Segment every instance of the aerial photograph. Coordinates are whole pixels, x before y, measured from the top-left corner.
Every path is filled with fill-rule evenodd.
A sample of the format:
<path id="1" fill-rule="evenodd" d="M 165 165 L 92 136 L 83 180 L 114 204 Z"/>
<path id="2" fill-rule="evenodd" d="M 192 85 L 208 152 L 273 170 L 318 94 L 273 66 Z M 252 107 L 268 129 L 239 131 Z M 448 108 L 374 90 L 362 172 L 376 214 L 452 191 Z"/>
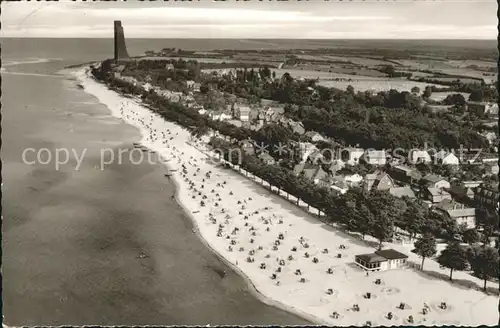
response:
<path id="1" fill-rule="evenodd" d="M 1 2 L 1 66 L 2 320 L 3 328 L 29 326 L 266 325 L 283 326 L 500 326 L 499 244 L 498 7 L 496 0 L 384 1 L 369 0 L 337 1 L 62 1 Z"/>

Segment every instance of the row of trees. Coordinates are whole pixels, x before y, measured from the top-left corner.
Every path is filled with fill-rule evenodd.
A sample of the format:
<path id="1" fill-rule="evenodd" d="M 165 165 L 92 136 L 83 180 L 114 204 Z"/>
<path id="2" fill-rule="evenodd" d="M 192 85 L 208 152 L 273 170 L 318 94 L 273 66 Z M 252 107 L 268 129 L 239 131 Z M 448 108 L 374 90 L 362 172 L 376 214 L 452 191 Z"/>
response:
<path id="1" fill-rule="evenodd" d="M 460 228 L 453 219 L 447 218 L 427 210 L 420 205 L 407 198 L 401 199 L 394 197 L 386 191 L 375 190 L 366 192 L 359 188 L 352 188 L 346 194 L 341 195 L 330 189 L 315 184 L 310 180 L 294 174 L 290 169 L 283 166 L 266 165 L 253 155 L 244 155 L 243 158 L 236 157 L 236 154 L 243 154 L 243 150 L 235 151 L 239 146 L 235 143 L 231 143 L 218 138 L 212 138 L 211 145 L 225 153 L 225 159 L 239 165 L 246 170 L 288 193 L 293 195 L 327 214 L 329 220 L 344 225 L 349 231 L 359 233 L 363 239 L 367 235 L 377 238 L 381 246 L 382 242 L 391 240 L 394 235 L 395 227 L 400 228 L 410 233 L 411 237 L 428 232 L 451 240 L 455 234 L 460 233 Z"/>
<path id="2" fill-rule="evenodd" d="M 483 82 L 485 81 L 479 81 L 475 83 L 467 83 L 463 82 L 458 79 L 454 81 L 445 81 L 437 79 L 427 78 L 420 78 L 416 79 L 411 79 L 414 81 L 449 86 L 446 88 L 432 87 L 432 91 L 449 91 L 466 93 L 470 93 L 468 100 L 481 102 L 482 101 L 491 101 L 496 102 L 498 97 L 498 93 L 497 89 L 488 85 Z"/>
<path id="3" fill-rule="evenodd" d="M 483 288 L 486 292 L 487 281 L 494 278 L 498 278 L 499 272 L 499 252 L 496 248 L 485 246 L 462 246 L 457 240 L 449 243 L 447 247 L 440 254 L 437 258 L 437 262 L 441 265 L 450 269 L 450 275 L 449 279 L 452 280 L 454 271 L 463 271 L 470 268 L 474 274 L 485 282 Z M 430 234 L 425 234 L 423 237 L 415 242 L 413 252 L 419 255 L 422 259 L 421 269 L 423 270 L 425 259 L 433 257 L 437 253 L 436 246 L 436 239 Z"/>

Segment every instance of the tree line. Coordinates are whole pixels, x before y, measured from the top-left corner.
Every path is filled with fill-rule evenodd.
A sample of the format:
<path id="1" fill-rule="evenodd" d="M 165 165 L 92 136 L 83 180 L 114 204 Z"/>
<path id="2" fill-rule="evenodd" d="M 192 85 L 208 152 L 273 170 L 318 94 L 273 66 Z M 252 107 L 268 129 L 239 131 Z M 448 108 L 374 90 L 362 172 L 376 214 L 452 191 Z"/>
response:
<path id="1" fill-rule="evenodd" d="M 437 258 L 437 262 L 441 265 L 450 269 L 449 281 L 453 281 L 453 272 L 471 269 L 478 278 L 482 279 L 484 283 L 483 290 L 486 291 L 487 281 L 498 277 L 499 273 L 499 252 L 497 243 L 496 248 L 483 245 L 484 246 L 473 245 L 473 241 L 469 242 L 469 246 L 464 246 L 457 241 L 452 241 L 447 246 L 440 254 Z M 427 233 L 414 243 L 415 249 L 412 251 L 422 258 L 421 269 L 423 271 L 425 259 L 433 257 L 437 253 L 436 246 L 436 240 L 431 234 Z"/>

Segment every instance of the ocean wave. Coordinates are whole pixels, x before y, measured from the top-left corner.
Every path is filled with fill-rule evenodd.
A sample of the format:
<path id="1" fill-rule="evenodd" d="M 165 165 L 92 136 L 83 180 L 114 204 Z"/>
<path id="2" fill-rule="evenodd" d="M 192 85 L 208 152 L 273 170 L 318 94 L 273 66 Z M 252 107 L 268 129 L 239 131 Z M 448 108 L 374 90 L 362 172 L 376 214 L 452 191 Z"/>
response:
<path id="1" fill-rule="evenodd" d="M 60 58 L 28 58 L 28 59 L 12 61 L 4 60 L 2 64 L 2 66 L 12 66 L 28 64 L 34 64 L 51 62 L 56 61 L 61 61 L 64 59 Z"/>
<path id="2" fill-rule="evenodd" d="M 2 69 L 2 74 L 11 75 L 15 75 L 30 76 L 45 77 L 58 78 L 62 78 L 62 76 L 60 75 L 42 74 L 38 73 L 34 73 L 16 72 L 12 72 L 6 71 Z"/>

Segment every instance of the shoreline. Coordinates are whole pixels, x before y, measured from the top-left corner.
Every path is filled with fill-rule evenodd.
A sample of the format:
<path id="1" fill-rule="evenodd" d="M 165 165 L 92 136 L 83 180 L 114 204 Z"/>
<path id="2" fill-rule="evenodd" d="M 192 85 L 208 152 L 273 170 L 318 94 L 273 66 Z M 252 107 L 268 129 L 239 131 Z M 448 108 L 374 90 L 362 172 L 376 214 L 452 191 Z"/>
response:
<path id="1" fill-rule="evenodd" d="M 260 301 L 265 304 L 272 306 L 299 316 L 307 320 L 316 325 L 326 325 L 327 323 L 318 318 L 311 317 L 307 314 L 302 312 L 299 310 L 294 308 L 290 308 L 278 301 L 270 298 L 261 293 L 245 272 L 244 272 L 238 267 L 227 259 L 210 245 L 207 240 L 203 237 L 200 231 L 199 226 L 197 221 L 183 202 L 179 198 L 180 184 L 173 178 L 173 183 L 175 187 L 175 193 L 174 197 L 176 202 L 180 206 L 191 221 L 193 225 L 194 232 L 201 242 L 215 255 L 224 263 L 239 275 L 245 282 L 249 291 Z M 164 165 L 168 166 L 168 162 Z"/>
<path id="2" fill-rule="evenodd" d="M 348 319 L 341 316 L 340 320 L 332 320 L 334 319 L 325 320 L 320 317 L 328 318 L 328 312 L 324 312 L 325 310 L 317 308 L 327 304 L 327 305 L 332 301 L 328 300 L 324 302 L 324 297 L 319 296 L 320 298 L 320 303 L 317 305 L 309 305 L 306 300 L 302 305 L 297 299 L 291 299 L 294 298 L 299 298 L 301 297 L 308 298 L 310 290 L 306 291 L 309 293 L 306 295 L 301 295 L 305 290 L 296 289 L 291 287 L 296 287 L 296 285 L 302 285 L 297 283 L 297 281 L 294 277 L 294 281 L 287 283 L 291 286 L 283 286 L 279 288 L 285 288 L 286 293 L 286 287 L 290 287 L 288 292 L 294 293 L 299 295 L 281 294 L 277 292 L 277 288 L 273 284 L 269 283 L 269 276 L 266 277 L 267 281 L 261 280 L 265 278 L 261 274 L 259 270 L 251 270 L 251 268 L 248 268 L 248 272 L 245 272 L 244 268 L 241 268 L 238 264 L 238 258 L 242 262 L 244 262 L 244 254 L 237 258 L 231 255 L 236 254 L 236 250 L 233 254 L 218 250 L 218 246 L 222 247 L 219 239 L 215 239 L 206 235 L 209 229 L 209 228 L 203 229 L 203 222 L 200 214 L 195 216 L 189 208 L 192 207 L 196 207 L 196 205 L 192 200 L 187 197 L 191 196 L 188 194 L 189 190 L 185 187 L 185 183 L 177 180 L 182 178 L 176 174 L 172 174 L 175 187 L 175 199 L 177 203 L 181 206 L 184 211 L 187 216 L 188 214 L 192 224 L 193 222 L 194 231 L 204 244 L 209 247 L 210 250 L 243 278 L 250 288 L 249 289 L 258 299 L 265 303 L 284 310 L 297 315 L 313 322 L 317 322 L 319 324 L 326 324 L 324 323 L 339 325 L 343 326 L 356 324 L 364 324 L 368 319 L 363 321 L 362 314 L 358 314 L 357 319 L 351 318 L 355 320 L 341 320 L 342 319 Z M 140 130 L 140 132 L 143 137 L 140 144 L 155 152 L 159 156 L 166 158 L 167 157 L 171 158 L 173 152 L 168 149 L 167 150 L 158 148 L 157 149 L 151 140 L 151 144 L 147 139 L 147 135 L 142 127 L 138 126 L 138 124 L 134 124 L 131 120 L 127 114 L 127 119 L 118 114 L 119 110 L 115 106 L 108 104 L 112 101 L 101 101 L 99 96 L 90 92 L 89 92 L 86 87 L 84 91 L 93 95 L 99 99 L 104 105 L 106 105 L 111 112 L 113 116 L 123 119 L 126 123 L 134 126 Z M 362 297 L 356 293 L 356 288 L 358 284 L 358 280 L 353 282 L 348 278 L 346 269 L 359 280 L 359 282 L 365 281 L 364 274 L 360 274 L 351 268 L 347 268 L 348 264 L 349 263 L 345 263 L 344 271 L 345 277 L 341 274 L 336 273 L 338 279 L 334 279 L 337 284 L 348 283 L 346 284 L 352 283 L 351 288 L 347 288 L 347 291 L 351 294 L 342 295 L 344 293 L 336 291 L 342 296 L 348 297 L 338 304 L 348 305 L 350 297 L 353 302 L 358 302 L 362 305 Z M 118 107 L 121 103 L 122 109 L 125 106 L 131 107 L 127 109 L 135 113 L 132 107 L 138 108 L 142 108 L 141 111 L 145 111 L 144 116 L 138 116 L 142 119 L 146 119 L 146 115 L 151 116 L 151 121 L 149 122 L 162 123 L 156 120 L 161 120 L 163 121 L 162 125 L 167 126 L 172 129 L 169 125 L 175 126 L 176 131 L 181 132 L 185 135 L 186 130 L 182 128 L 171 122 L 168 122 L 156 117 L 158 115 L 152 113 L 146 108 L 134 100 L 123 97 L 119 94 L 113 91 L 105 89 L 105 91 L 114 93 L 118 98 L 122 98 L 120 101 L 115 103 Z M 456 320 L 450 320 L 450 318 L 442 318 L 442 320 L 432 321 L 427 321 L 417 322 L 414 324 L 426 325 L 449 324 L 467 324 Z M 310 217 L 309 219 L 305 213 L 301 215 L 297 215 L 302 222 L 296 225 L 308 226 L 307 228 L 315 229 L 317 227 L 310 227 L 316 223 L 314 223 Z M 393 321 L 389 321 L 381 319 L 374 324 L 382 325 L 405 324 L 409 324 L 401 317 L 399 322 Z M 349 240 L 349 238 L 341 237 L 340 240 L 348 243 L 351 242 L 351 244 L 349 244 L 353 251 L 360 252 L 357 250 L 364 249 L 371 249 L 367 246 L 362 247 L 358 245 L 352 244 L 353 240 Z M 398 272 L 386 272 L 383 276 L 393 276 L 397 279 L 400 280 L 405 277 L 401 277 L 403 270 Z M 273 208 L 277 205 L 276 202 L 273 202 L 273 195 L 262 195 L 266 197 L 266 202 L 271 203 Z M 85 76 L 79 76 L 84 79 L 91 80 L 102 88 L 106 88 L 105 85 L 93 80 L 91 77 Z M 297 303 L 299 303 L 299 307 L 301 306 L 311 310 L 316 314 L 307 313 L 304 311 L 297 308 Z M 279 210 L 275 213 L 283 213 L 287 214 L 290 212 L 289 208 L 284 208 L 288 206 L 282 206 L 280 212 Z M 238 183 L 240 179 L 234 178 L 230 176 L 228 182 Z M 295 301 L 295 304 L 285 304 L 279 300 L 283 300 L 281 299 L 290 300 L 291 302 Z M 331 235 L 323 239 L 335 239 L 335 233 L 330 231 Z M 367 317 L 370 318 L 374 316 L 374 312 L 370 312 L 368 309 Z M 173 164 L 165 163 L 167 168 L 174 169 Z M 187 149 L 181 148 L 186 152 L 189 148 L 184 145 L 185 142 L 181 143 L 181 147 L 185 147 Z M 396 287 L 392 287 L 393 291 L 399 292 L 400 288 Z M 189 156 L 188 155 L 183 156 L 184 163 L 189 160 L 185 157 Z M 181 156 L 180 154 L 177 162 L 181 164 Z M 314 264 L 310 264 L 305 268 L 309 269 L 309 266 L 314 267 Z M 276 294 L 274 298 L 268 295 L 270 294 Z M 246 266 L 250 264 L 248 264 L 244 263 L 240 266 Z M 322 281 L 320 281 L 318 285 L 323 286 Z M 329 242 L 328 244 L 329 248 L 333 243 Z M 409 297 L 405 293 L 404 295 L 405 299 Z M 405 282 L 403 279 L 403 283 L 400 287 L 402 288 Z M 352 299 L 352 294 L 356 295 L 354 299 Z M 183 140 L 174 140 L 174 142 L 178 142 Z M 417 275 L 412 273 L 412 274 L 412 278 Z M 169 154 L 169 157 L 161 154 Z M 232 260 L 236 259 L 236 265 Z M 453 299 L 450 298 L 450 302 L 453 303 Z M 337 310 L 337 308 L 333 307 L 332 310 Z M 294 206 L 293 204 L 289 203 L 289 206 Z M 364 286 L 361 288 L 368 288 L 368 286 Z M 349 310 L 345 313 L 346 317 L 349 311 Z M 125 101 L 127 105 L 122 105 Z M 441 298 L 447 298 L 446 296 L 442 296 Z M 317 256 L 322 256 L 324 255 L 319 255 L 319 251 Z M 350 258 L 352 254 L 346 257 Z M 343 287 L 338 286 L 340 290 Z M 443 294 L 446 295 L 449 290 Z M 184 202 L 182 198 L 186 198 Z M 424 279 L 426 283 L 428 279 Z M 389 304 L 381 304 L 386 306 Z M 384 295 L 384 297 L 390 298 L 389 297 Z M 172 148 L 177 151 L 175 147 Z M 207 166 L 211 168 L 214 166 Z M 207 211 L 202 210 L 203 213 Z M 408 272 L 411 270 L 404 270 Z M 402 295 L 399 297 L 403 299 Z M 261 186 L 257 186 L 258 189 Z M 283 202 L 287 202 L 284 199 Z M 298 227 L 297 230 L 301 230 Z M 319 274 L 316 272 L 316 276 Z M 103 96 L 105 99 L 106 95 Z M 472 313 L 469 315 L 473 316 Z M 127 106 L 130 104 L 132 106 Z M 341 232 L 336 232 L 339 234 Z M 326 259 L 329 261 L 331 259 Z M 259 194 L 263 194 L 262 192 Z M 296 224 L 294 221 L 294 225 Z M 322 273 L 324 274 L 324 270 Z M 253 275 L 253 279 L 251 278 Z M 470 311 L 472 312 L 472 308 Z M 310 221 L 312 222 L 305 222 Z"/>
<path id="3" fill-rule="evenodd" d="M 243 279 L 248 290 L 251 294 L 261 302 L 265 304 L 287 312 L 302 318 L 310 322 L 315 325 L 326 325 L 327 323 L 319 318 L 310 315 L 298 309 L 290 307 L 278 301 L 268 297 L 262 293 L 244 271 L 226 258 L 209 243 L 203 236 L 200 230 L 198 222 L 191 212 L 186 204 L 182 200 L 180 196 L 181 186 L 176 175 L 172 175 L 170 180 L 173 184 L 174 188 L 174 200 L 181 208 L 190 221 L 193 227 L 193 232 L 203 245 L 219 259 Z M 157 151 L 149 147 L 142 142 L 145 137 L 141 128 L 133 124 L 126 122 L 126 123 L 137 129 L 141 137 L 137 142 L 156 154 L 156 156 L 162 156 Z M 83 82 L 73 73 L 75 69 L 67 67 L 64 71 L 69 71 L 72 77 L 76 77 L 79 82 Z M 174 169 L 168 162 L 163 162 L 168 171 Z M 112 110 L 106 105 L 105 105 L 114 117 L 115 116 Z M 80 70 L 85 69 L 83 64 L 79 66 Z M 87 75 L 87 79 L 93 79 L 93 78 Z M 88 94 L 95 96 L 94 94 L 90 93 Z M 122 117 L 116 117 L 122 119 Z"/>

